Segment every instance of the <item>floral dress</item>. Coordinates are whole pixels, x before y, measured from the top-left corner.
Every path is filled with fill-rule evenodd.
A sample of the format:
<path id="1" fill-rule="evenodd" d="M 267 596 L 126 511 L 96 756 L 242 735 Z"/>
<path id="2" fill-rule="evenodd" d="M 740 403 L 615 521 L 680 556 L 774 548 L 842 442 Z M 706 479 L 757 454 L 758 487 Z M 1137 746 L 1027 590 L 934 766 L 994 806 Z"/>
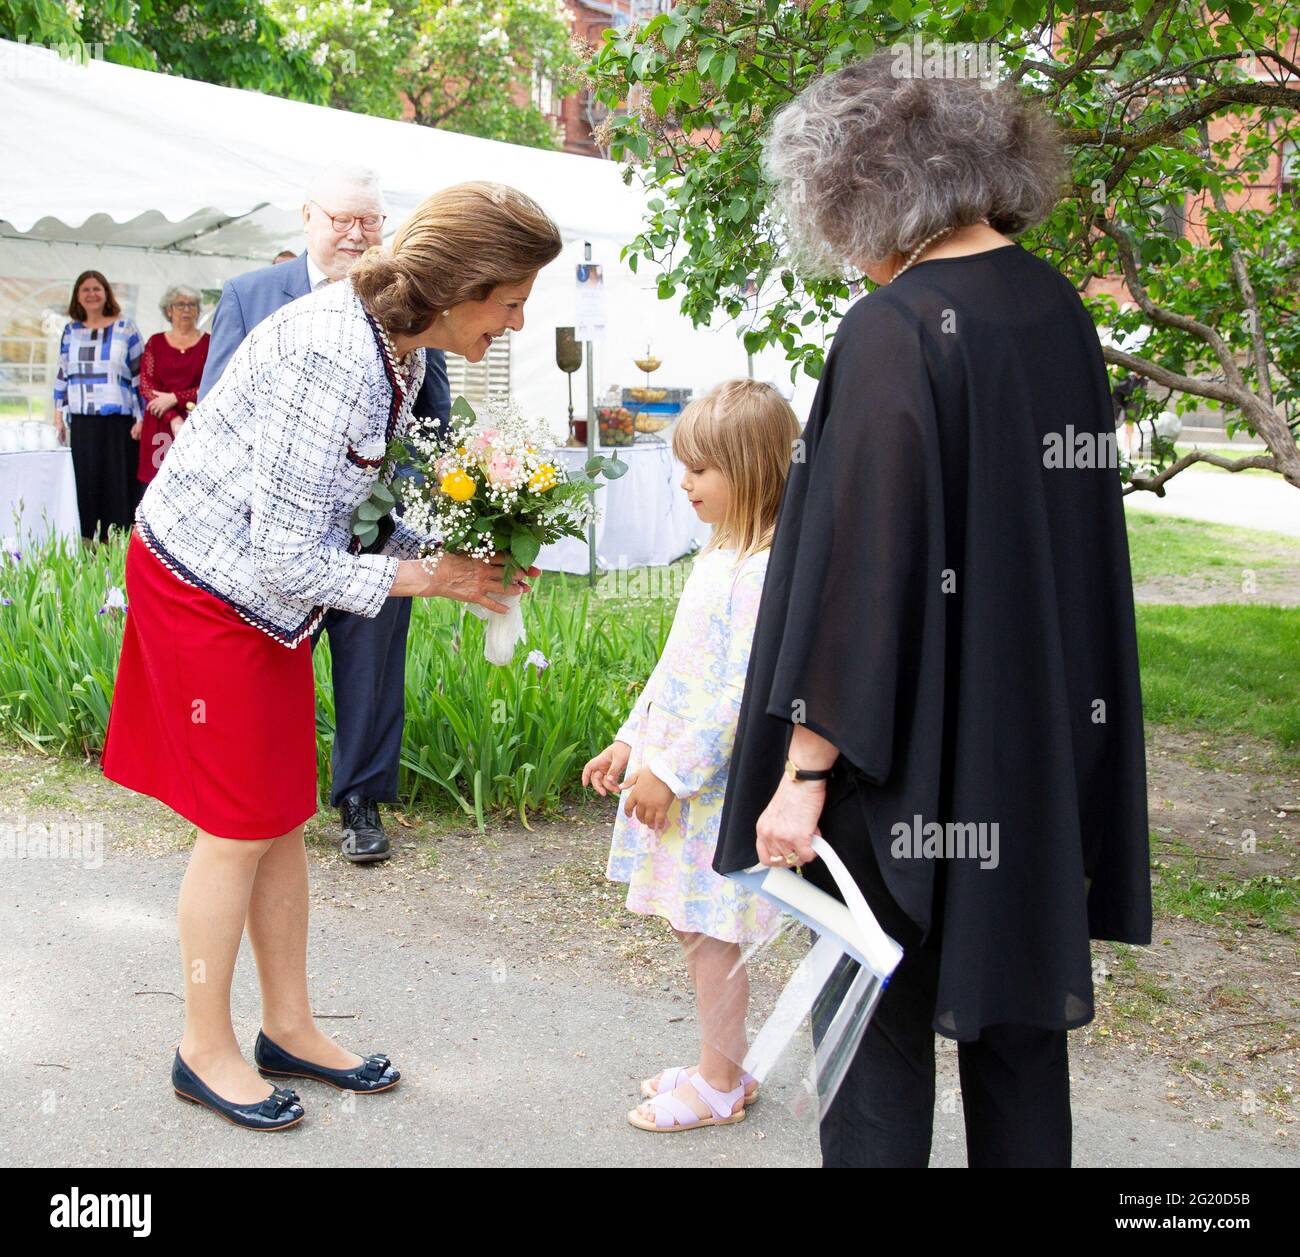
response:
<path id="1" fill-rule="evenodd" d="M 774 930 L 780 909 L 712 868 L 731 753 L 769 552 L 762 550 L 737 567 L 735 550 L 716 549 L 699 556 L 682 593 L 664 651 L 629 717 L 615 737 L 630 744 L 629 773 L 645 764 L 675 792 L 664 829 L 657 834 L 618 808 L 606 876 L 628 884 L 627 906 L 633 911 L 663 916 L 676 928 L 731 942 L 747 943 L 764 939 Z"/>

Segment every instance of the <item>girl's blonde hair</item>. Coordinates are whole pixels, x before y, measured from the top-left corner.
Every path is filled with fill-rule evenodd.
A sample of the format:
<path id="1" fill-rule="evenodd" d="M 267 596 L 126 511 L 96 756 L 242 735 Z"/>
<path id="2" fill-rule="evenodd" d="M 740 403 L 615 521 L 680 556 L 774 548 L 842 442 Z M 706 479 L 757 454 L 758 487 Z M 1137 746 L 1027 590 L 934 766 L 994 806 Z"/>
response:
<path id="1" fill-rule="evenodd" d="M 563 248 L 559 229 L 536 202 L 518 190 L 500 183 L 468 182 L 443 189 L 426 198 L 399 229 L 390 247 L 372 246 L 349 271 L 349 279 L 366 308 L 388 332 L 412 336 L 425 330 L 442 311 L 463 301 L 484 301 L 496 287 L 521 283 L 557 257 Z"/>
<path id="2" fill-rule="evenodd" d="M 725 519 L 717 525 L 701 554 L 717 548 L 736 549 L 738 563 L 771 545 L 778 509 L 792 457 L 793 445 L 801 430 L 791 406 L 773 386 L 748 379 L 726 380 L 686 406 L 673 430 L 672 446 L 675 456 L 688 468 L 710 467 L 719 469 L 730 485 L 730 499 Z"/>

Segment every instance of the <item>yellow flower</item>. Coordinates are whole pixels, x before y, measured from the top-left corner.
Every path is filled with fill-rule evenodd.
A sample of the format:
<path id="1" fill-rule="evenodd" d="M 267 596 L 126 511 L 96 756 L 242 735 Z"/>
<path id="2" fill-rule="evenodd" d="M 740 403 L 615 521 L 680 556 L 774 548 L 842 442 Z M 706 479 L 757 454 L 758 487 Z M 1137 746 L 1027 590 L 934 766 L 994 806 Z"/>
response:
<path id="1" fill-rule="evenodd" d="M 537 492 L 543 492 L 555 486 L 557 482 L 556 469 L 548 463 L 540 466 L 534 473 L 529 481 L 529 487 Z"/>
<path id="2" fill-rule="evenodd" d="M 476 491 L 476 484 L 472 477 L 459 468 L 443 478 L 440 484 L 441 491 L 457 502 L 464 502 L 473 497 Z"/>

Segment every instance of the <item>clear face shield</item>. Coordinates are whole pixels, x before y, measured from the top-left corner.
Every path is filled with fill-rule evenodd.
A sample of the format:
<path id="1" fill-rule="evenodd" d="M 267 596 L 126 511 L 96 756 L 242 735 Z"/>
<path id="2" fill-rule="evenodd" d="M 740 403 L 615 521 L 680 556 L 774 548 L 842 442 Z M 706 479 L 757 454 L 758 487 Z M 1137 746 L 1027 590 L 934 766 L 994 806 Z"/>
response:
<path id="1" fill-rule="evenodd" d="M 860 1044 L 880 996 L 902 957 L 902 947 L 884 932 L 843 863 L 823 837 L 815 835 L 812 845 L 835 881 L 844 902 L 821 890 L 791 868 L 758 866 L 729 876 L 780 908 L 782 914 L 767 939 L 747 946 L 733 972 L 745 967 L 749 991 L 749 1024 L 756 1028 L 743 1063 L 744 1072 L 759 1084 L 770 1083 L 764 1094 L 785 1105 L 797 1118 L 821 1120 L 833 1101 Z"/>

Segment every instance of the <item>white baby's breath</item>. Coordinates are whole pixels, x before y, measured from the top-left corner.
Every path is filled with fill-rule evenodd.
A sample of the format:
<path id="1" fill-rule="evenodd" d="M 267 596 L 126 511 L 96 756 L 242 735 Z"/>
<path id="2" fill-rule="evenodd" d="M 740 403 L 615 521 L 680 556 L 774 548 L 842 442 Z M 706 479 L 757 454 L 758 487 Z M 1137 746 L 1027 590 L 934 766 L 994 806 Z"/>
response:
<path id="1" fill-rule="evenodd" d="M 404 491 L 406 523 L 440 539 L 448 550 L 487 560 L 498 548 L 501 533 L 524 527 L 544 544 L 564 536 L 580 536 L 595 512 L 590 492 L 577 492 L 564 467 L 548 455 L 549 425 L 543 420 L 528 420 L 509 399 L 495 398 L 480 407 L 476 416 L 453 419 L 445 440 L 419 435 L 407 439 L 426 464 L 425 483 Z M 472 482 L 472 495 L 460 502 L 454 494 L 468 491 Z"/>

